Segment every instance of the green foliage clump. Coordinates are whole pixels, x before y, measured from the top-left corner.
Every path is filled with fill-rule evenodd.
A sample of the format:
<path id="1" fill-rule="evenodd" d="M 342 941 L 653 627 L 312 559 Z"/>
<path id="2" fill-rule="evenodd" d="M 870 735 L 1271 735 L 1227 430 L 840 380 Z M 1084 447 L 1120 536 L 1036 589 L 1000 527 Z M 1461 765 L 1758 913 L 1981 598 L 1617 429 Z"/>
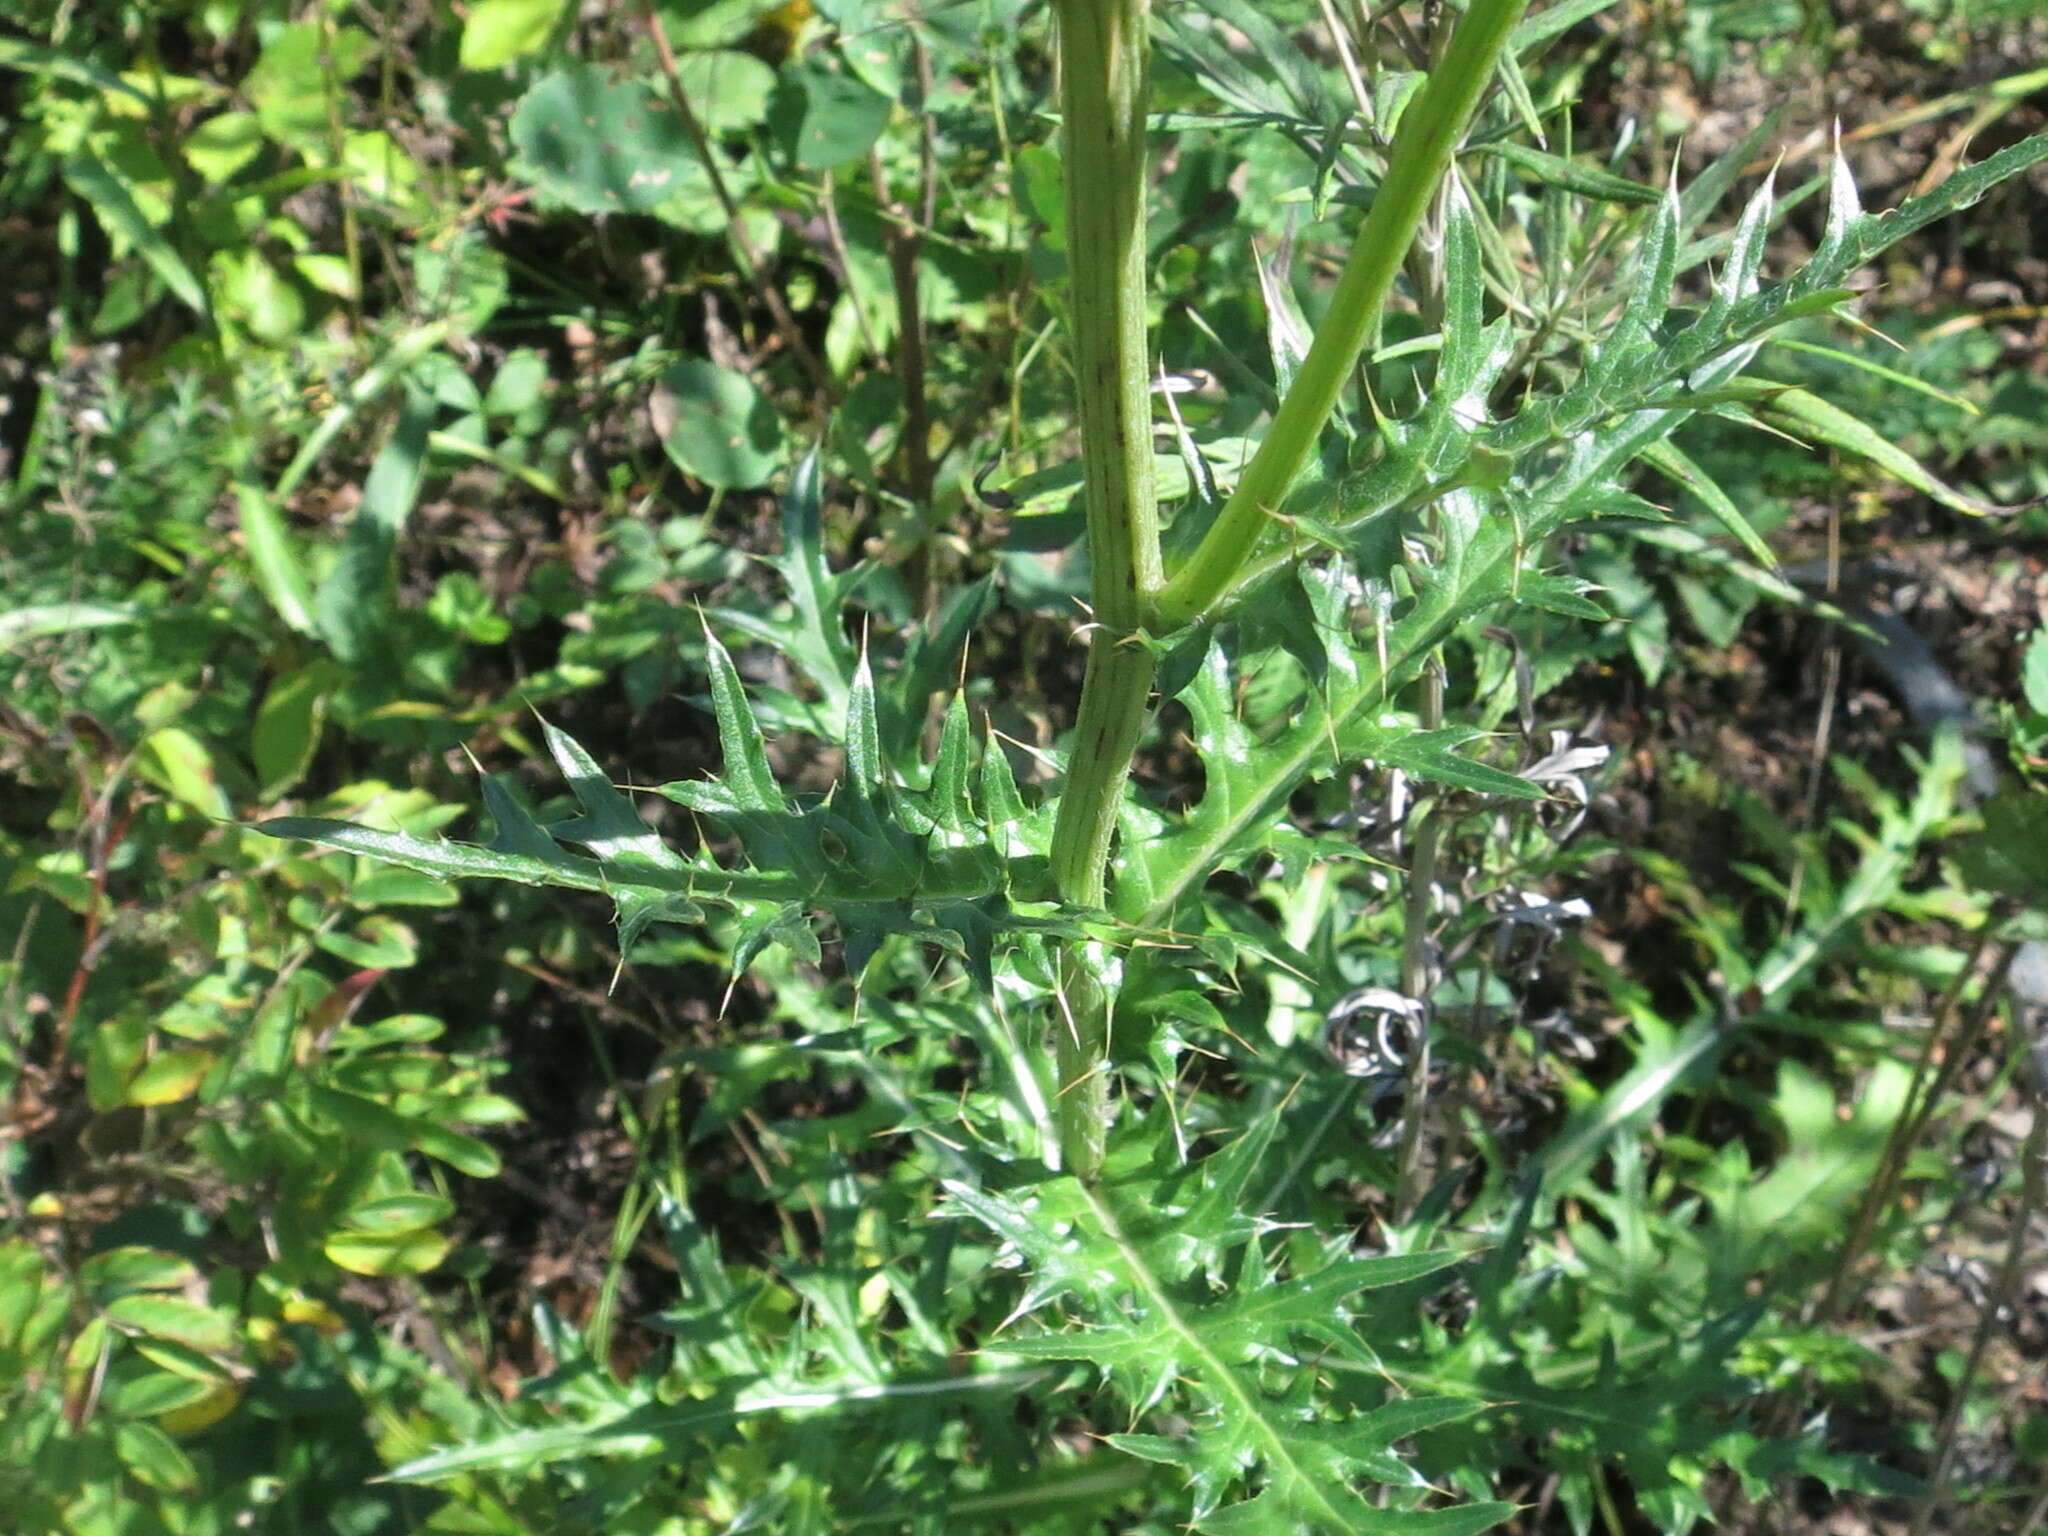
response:
<path id="1" fill-rule="evenodd" d="M 1948 1123 L 1964 1063 L 1984 1104 L 2048 1117 L 1994 1013 L 2039 921 L 2048 652 L 2037 637 L 2003 717 L 2015 786 L 1974 804 L 1985 748 L 1946 725 L 1909 758 L 1818 760 L 1799 792 L 1646 741 L 1656 708 L 1718 687 L 1713 654 L 1795 614 L 1874 633 L 1857 588 L 1779 567 L 1825 496 L 1864 520 L 2022 517 L 2045 485 L 2027 385 L 1983 328 L 1859 299 L 1868 269 L 2048 161 L 2036 133 L 1866 213 L 1845 155 L 1765 173 L 1775 125 L 1673 168 L 1653 144 L 1601 142 L 1589 82 L 1681 60 L 1694 84 L 1823 55 L 1810 7 L 1681 5 L 1639 60 L 1598 0 L 1337 11 L 1107 0 L 912 2 L 650 4 L 611 16 L 551 0 L 488 0 L 369 23 L 327 7 L 65 14 L 0 53 L 18 83 L 0 183 L 48 314 L 19 347 L 5 469 L 24 533 L 0 554 L 0 1041 L 0 1503 L 23 1532 L 928 1530 L 1310 1532 L 1683 1531 L 1805 1488 L 2004 1517 L 2015 1490 L 1953 1474 L 1999 1309 L 1943 1369 L 1888 1371 L 1845 1329 L 1876 1269 L 1900 1278 L 1992 1201 L 2025 1233 L 2039 1180 L 1955 1181 L 1947 1160 L 2010 1122 Z M 1939 1425 L 1883 1445 L 1835 1431 L 1906 1376 L 1943 1383 Z M 2027 109 L 2023 75 L 1933 104 L 1983 127 Z M 1599 735 L 1610 710 L 1660 765 L 1645 797 Z M 1616 793 L 1661 802 L 1632 837 Z"/>

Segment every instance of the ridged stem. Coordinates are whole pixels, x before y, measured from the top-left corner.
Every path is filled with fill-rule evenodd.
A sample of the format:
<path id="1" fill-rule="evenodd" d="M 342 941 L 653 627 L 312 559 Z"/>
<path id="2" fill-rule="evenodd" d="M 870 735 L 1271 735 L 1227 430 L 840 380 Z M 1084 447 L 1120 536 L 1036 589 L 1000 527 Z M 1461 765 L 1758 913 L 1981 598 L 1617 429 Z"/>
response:
<path id="1" fill-rule="evenodd" d="M 1094 623 L 1079 714 L 1052 847 L 1051 871 L 1058 894 L 1068 904 L 1099 909 L 1106 900 L 1108 862 L 1122 791 L 1146 716 L 1153 675 L 1152 656 L 1133 639 L 1161 579 L 1153 464 L 1146 320 L 1145 139 L 1148 96 L 1147 0 L 1060 0 L 1058 7 L 1062 121 L 1073 346 L 1081 426 Z M 1062 1153 L 1067 1168 L 1087 1179 L 1101 1171 L 1109 1110 L 1106 1064 L 1115 987 L 1111 959 L 1095 945 L 1079 945 L 1065 960 L 1055 1029 Z"/>
<path id="2" fill-rule="evenodd" d="M 1155 633 L 1167 634 L 1201 617 L 1230 586 L 1304 468 L 1379 319 L 1389 292 L 1527 0 L 1472 0 L 1442 61 L 1402 116 L 1382 179 L 1323 320 L 1289 390 L 1233 493 L 1197 548 L 1159 594 L 1150 616 Z"/>

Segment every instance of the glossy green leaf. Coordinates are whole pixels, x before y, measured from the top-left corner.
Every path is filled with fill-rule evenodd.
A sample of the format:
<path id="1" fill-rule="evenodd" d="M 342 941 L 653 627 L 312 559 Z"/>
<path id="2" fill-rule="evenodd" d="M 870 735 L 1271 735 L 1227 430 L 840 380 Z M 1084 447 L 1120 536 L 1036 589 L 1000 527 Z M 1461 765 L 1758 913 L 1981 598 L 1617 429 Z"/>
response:
<path id="1" fill-rule="evenodd" d="M 175 1296 L 151 1294 L 132 1294 L 118 1298 L 107 1306 L 104 1316 L 122 1330 L 172 1341 L 204 1354 L 222 1354 L 234 1345 L 234 1331 L 225 1315 Z"/>
<path id="2" fill-rule="evenodd" d="M 194 1048 L 181 1048 L 158 1053 L 130 1081 L 124 1093 L 125 1102 L 133 1106 L 154 1107 L 176 1103 L 193 1096 L 217 1061 L 213 1052 Z"/>
<path id="3" fill-rule="evenodd" d="M 335 679 L 324 667 L 305 666 L 272 684 L 257 711 L 251 730 L 251 753 L 263 798 L 271 799 L 292 787 L 304 774 L 319 744 L 327 697 Z"/>
<path id="4" fill-rule="evenodd" d="M 336 1232 L 328 1236 L 321 1246 L 328 1259 L 344 1270 L 370 1276 L 397 1276 L 423 1274 L 437 1267 L 446 1256 L 452 1244 L 449 1238 L 426 1229 L 392 1232 Z"/>

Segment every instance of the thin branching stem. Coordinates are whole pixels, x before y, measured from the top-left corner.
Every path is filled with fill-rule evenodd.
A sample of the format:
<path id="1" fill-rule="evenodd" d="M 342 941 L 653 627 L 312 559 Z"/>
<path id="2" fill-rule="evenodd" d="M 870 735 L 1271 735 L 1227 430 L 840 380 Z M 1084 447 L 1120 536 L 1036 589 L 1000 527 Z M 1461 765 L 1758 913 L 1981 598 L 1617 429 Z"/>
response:
<path id="1" fill-rule="evenodd" d="M 1404 903 L 1404 938 L 1401 975 L 1403 994 L 1423 1006 L 1415 1016 L 1406 1073 L 1395 1208 L 1404 1221 L 1412 1216 L 1425 1188 L 1424 1133 L 1428 1112 L 1428 1084 L 1431 1067 L 1431 993 L 1436 976 L 1431 933 L 1442 829 L 1442 810 L 1438 798 L 1426 801 L 1415 818 L 1410 866 Z M 1444 677 L 1441 659 L 1433 656 L 1424 668 L 1422 722 L 1424 729 L 1437 729 L 1443 719 Z"/>
<path id="2" fill-rule="evenodd" d="M 777 334 L 820 395 L 829 402 L 837 398 L 838 390 L 829 370 L 804 338 L 779 288 L 766 280 L 760 260 L 703 127 L 689 101 L 664 24 L 652 0 L 643 0 L 641 12 L 675 109 L 726 218 L 732 254 L 743 277 L 767 310 Z"/>
<path id="3" fill-rule="evenodd" d="M 2048 1106 L 2036 1105 L 2020 1158 L 2021 1186 L 2019 1205 L 2012 1218 L 2008 1247 L 1996 1282 L 1985 1299 L 1968 1354 L 1936 1434 L 1937 1459 L 1928 1490 L 1911 1528 L 1911 1536 L 1926 1536 L 1948 1501 L 1948 1483 L 1954 1468 L 1962 1419 L 1974 1382 L 1999 1318 L 2010 1315 L 2019 1295 L 2024 1259 L 2035 1215 L 2048 1204 Z"/>
<path id="4" fill-rule="evenodd" d="M 1995 968 L 1972 1026 L 1953 1039 L 1949 1028 L 1961 1015 L 1962 997 L 2000 925 L 1995 916 L 1980 931 L 1968 959 L 1941 998 L 1927 1032 L 1901 1110 L 1872 1179 L 1857 1210 L 1852 1228 L 1814 1315 L 1816 1323 L 1834 1322 L 1846 1312 L 1853 1290 L 1854 1274 L 1874 1239 L 1879 1218 L 1892 1204 L 1909 1158 L 1953 1074 L 1953 1066 L 1965 1052 L 1967 1041 L 1981 1028 L 1985 1012 L 1993 1005 L 2018 947 L 2008 942 Z"/>

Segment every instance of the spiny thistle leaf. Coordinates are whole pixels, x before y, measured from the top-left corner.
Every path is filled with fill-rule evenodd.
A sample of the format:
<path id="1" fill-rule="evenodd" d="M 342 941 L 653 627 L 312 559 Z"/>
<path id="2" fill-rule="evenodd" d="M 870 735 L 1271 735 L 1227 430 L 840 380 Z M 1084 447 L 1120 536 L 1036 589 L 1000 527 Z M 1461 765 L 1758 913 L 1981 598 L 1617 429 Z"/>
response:
<path id="1" fill-rule="evenodd" d="M 1061 1327 L 1042 1334 L 1005 1335 L 983 1345 L 986 1352 L 1025 1359 L 1084 1361 L 1101 1368 L 1140 1417 L 1162 1407 L 1187 1427 L 1179 1434 L 1133 1432 L 1111 1438 L 1126 1453 L 1179 1468 L 1188 1481 L 1196 1525 L 1201 1530 L 1347 1533 L 1481 1532 L 1512 1513 L 1504 1503 L 1432 1511 L 1375 1509 L 1355 1488 L 1366 1481 L 1420 1490 L 1427 1485 L 1392 1450 L 1398 1440 L 1481 1410 L 1477 1399 L 1403 1398 L 1360 1413 L 1318 1393 L 1326 1372 L 1304 1371 L 1287 1357 L 1289 1339 L 1313 1346 L 1317 1358 L 1373 1374 L 1379 1363 L 1346 1312 L 1353 1298 L 1368 1290 L 1420 1282 L 1461 1262 L 1459 1254 L 1442 1252 L 1355 1258 L 1332 1255 L 1290 1274 L 1263 1251 L 1261 1224 L 1247 1212 L 1244 1197 L 1272 1135 L 1268 1124 L 1188 1172 L 1091 1188 L 1073 1180 L 1051 1180 L 1020 1196 L 962 1185 L 948 1186 L 949 1209 L 990 1229 L 1009 1252 L 1028 1262 L 1030 1285 L 1011 1322 L 1062 1303 Z"/>
<path id="2" fill-rule="evenodd" d="M 762 731 L 729 655 L 714 638 L 708 644 L 712 699 L 724 759 L 721 774 L 709 780 L 662 785 L 657 792 L 715 821 L 740 841 L 744 866 L 730 870 L 707 855 L 688 857 L 663 843 L 578 742 L 549 724 L 544 737 L 581 810 L 575 818 L 543 828 L 499 776 L 486 777 L 483 798 L 496 830 L 487 846 L 431 840 L 336 821 L 279 817 L 257 830 L 382 860 L 436 876 L 489 878 L 606 893 L 614 902 L 624 948 L 654 923 L 698 924 L 707 904 L 728 908 L 740 918 L 733 961 L 742 970 L 773 942 L 814 963 L 822 956 L 813 915 L 836 926 L 855 975 L 890 936 L 904 936 L 957 955 L 984 989 L 993 988 L 993 956 L 1003 943 L 1020 935 L 1073 934 L 1080 930 L 1046 900 L 1047 817 L 1026 811 L 1000 745 L 984 743 L 978 764 L 964 700 L 954 700 L 922 790 L 897 785 L 878 749 L 875 685 L 865 657 L 857 663 L 848 687 L 846 774 L 822 804 L 791 799 L 774 780 Z"/>
<path id="3" fill-rule="evenodd" d="M 834 575 L 824 550 L 822 512 L 823 485 L 820 459 L 814 451 L 798 463 L 782 502 L 783 552 L 764 561 L 776 572 L 788 597 L 788 611 L 766 616 L 738 606 L 715 609 L 713 615 L 721 624 L 779 652 L 822 695 L 817 708 L 801 712 L 801 721 L 831 740 L 840 735 L 857 656 L 842 618 L 846 606 L 872 572 L 865 564 Z"/>
<path id="4" fill-rule="evenodd" d="M 1210 697 L 1191 700 L 1207 777 L 1203 799 L 1144 847 L 1122 853 L 1118 914 L 1149 927 L 1169 926 L 1180 901 L 1212 873 L 1261 845 L 1299 784 L 1346 761 L 1393 759 L 1405 734 L 1365 723 L 1415 677 L 1426 656 L 1459 628 L 1522 596 L 1529 551 L 1557 529 L 1602 516 L 1628 494 L 1623 481 L 1646 458 L 1689 484 L 1753 558 L 1770 552 L 1704 477 L 1689 478 L 1667 441 L 1711 399 L 1689 399 L 1686 392 L 1718 389 L 1736 376 L 1770 333 L 1797 318 L 1830 309 L 1850 295 L 1842 284 L 1883 250 L 2048 157 L 2048 133 L 2007 148 L 1887 214 L 1862 213 L 1845 166 L 1833 171 L 1826 238 L 1811 260 L 1791 280 L 1767 287 L 1757 277 L 1774 204 L 1768 182 L 1747 204 L 1713 299 L 1690 325 L 1659 341 L 1659 326 L 1669 312 L 1683 210 L 1673 195 L 1660 202 L 1618 325 L 1582 376 L 1499 426 L 1452 409 L 1458 388 L 1440 389 L 1412 423 L 1382 422 L 1380 459 L 1347 479 L 1305 490 L 1279 522 L 1350 553 L 1369 585 L 1375 563 L 1400 558 L 1418 591 L 1405 609 L 1380 629 L 1374 657 L 1363 656 L 1352 686 L 1325 690 L 1284 730 L 1251 746 Z M 1512 469 L 1491 496 L 1494 512 L 1448 538 L 1439 564 L 1387 554 L 1401 539 L 1374 541 L 1397 513 L 1463 482 L 1479 454 Z M 1453 198 L 1447 223 L 1446 328 L 1440 369 L 1452 385 L 1464 383 L 1473 287 L 1466 270 L 1469 212 Z M 1438 746 L 1413 749 L 1404 769 L 1486 792 L 1517 793 L 1504 776 Z M 1808 433 L 1858 450 L 1931 494 L 1957 496 L 1918 468 L 1889 461 L 1850 424 L 1807 410 Z M 1244 606 L 1271 605 L 1283 566 L 1238 596 Z M 1486 348 L 1472 387 L 1490 390 L 1503 360 L 1499 344 Z"/>

